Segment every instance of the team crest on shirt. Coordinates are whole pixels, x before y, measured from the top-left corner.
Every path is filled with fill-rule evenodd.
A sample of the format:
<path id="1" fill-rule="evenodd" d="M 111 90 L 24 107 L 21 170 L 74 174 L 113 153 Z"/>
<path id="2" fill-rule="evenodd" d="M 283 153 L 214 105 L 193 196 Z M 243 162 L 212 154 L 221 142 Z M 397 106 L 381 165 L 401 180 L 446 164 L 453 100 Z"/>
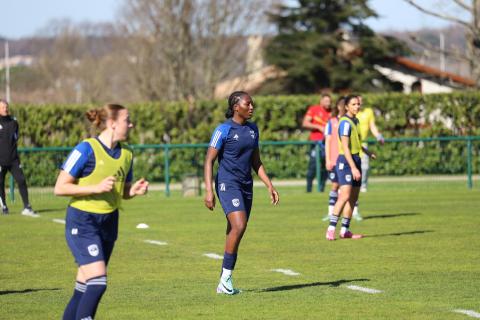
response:
<path id="1" fill-rule="evenodd" d="M 97 245 L 96 244 L 92 244 L 87 247 L 89 254 L 94 257 L 98 256 L 99 252 L 99 249 Z"/>
<path id="2" fill-rule="evenodd" d="M 221 183 L 220 186 L 220 191 L 226 191 L 226 188 L 225 183 Z"/>
<path id="3" fill-rule="evenodd" d="M 236 142 L 237 140 L 238 142 L 239 138 L 238 134 L 235 134 L 233 138 Z"/>
<path id="4" fill-rule="evenodd" d="M 235 198 L 236 199 L 232 199 L 232 203 L 234 207 L 239 207 L 240 203 L 239 199 Z"/>
<path id="5" fill-rule="evenodd" d="M 255 139 L 255 131 L 254 130 L 250 130 L 250 134 L 252 139 Z"/>
<path id="6" fill-rule="evenodd" d="M 351 175 L 346 175 L 345 178 L 347 182 L 350 182 L 351 180 Z"/>

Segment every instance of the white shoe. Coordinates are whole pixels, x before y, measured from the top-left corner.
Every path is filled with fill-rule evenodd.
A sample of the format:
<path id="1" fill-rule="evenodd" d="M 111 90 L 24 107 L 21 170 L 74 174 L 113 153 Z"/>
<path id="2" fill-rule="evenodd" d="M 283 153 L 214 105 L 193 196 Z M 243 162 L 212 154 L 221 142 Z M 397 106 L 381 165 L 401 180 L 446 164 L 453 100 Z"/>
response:
<path id="1" fill-rule="evenodd" d="M 367 188 L 365 187 L 361 187 L 360 190 L 360 192 L 365 193 L 367 192 Z"/>
<path id="2" fill-rule="evenodd" d="M 21 213 L 22 215 L 36 218 L 40 217 L 40 215 L 35 212 L 32 208 L 24 208 Z"/>
<path id="3" fill-rule="evenodd" d="M 221 276 L 220 281 L 217 287 L 217 293 L 221 294 L 234 295 L 240 293 L 241 291 L 237 289 L 233 288 L 232 276 L 229 276 L 225 278 L 222 277 Z"/>
<path id="4" fill-rule="evenodd" d="M 322 218 L 322 221 L 329 221 L 330 219 L 330 215 L 326 215 L 326 216 L 323 217 L 325 218 Z"/>
<path id="5" fill-rule="evenodd" d="M 356 220 L 357 221 L 361 221 L 363 220 L 362 216 L 361 216 L 357 206 L 355 206 L 353 211 L 352 218 Z"/>

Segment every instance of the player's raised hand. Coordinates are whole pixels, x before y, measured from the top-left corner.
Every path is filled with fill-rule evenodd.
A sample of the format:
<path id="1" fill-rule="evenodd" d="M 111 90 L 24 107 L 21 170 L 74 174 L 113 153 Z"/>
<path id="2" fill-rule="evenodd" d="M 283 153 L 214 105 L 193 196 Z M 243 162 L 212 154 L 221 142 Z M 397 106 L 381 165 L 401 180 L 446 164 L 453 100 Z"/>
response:
<path id="1" fill-rule="evenodd" d="M 116 178 L 112 176 L 109 176 L 101 181 L 96 187 L 97 187 L 96 189 L 97 193 L 104 193 L 112 191 L 113 189 L 114 184 L 116 180 Z"/>
<path id="2" fill-rule="evenodd" d="M 148 191 L 148 187 L 149 183 L 146 179 L 142 178 L 141 178 L 134 183 L 130 189 L 130 196 L 132 197 L 136 195 L 143 195 L 147 193 Z"/>
<path id="3" fill-rule="evenodd" d="M 271 202 L 273 205 L 277 205 L 279 202 L 279 195 L 275 188 L 271 187 L 270 189 L 269 187 L 270 199 L 271 197 Z"/>
<path id="4" fill-rule="evenodd" d="M 374 160 L 377 158 L 376 154 L 372 152 L 370 155 L 370 158 Z"/>
<path id="5" fill-rule="evenodd" d="M 210 210 L 212 210 L 214 209 L 216 200 L 214 195 L 213 192 L 209 191 L 211 192 L 206 192 L 205 198 L 204 199 L 204 203 L 206 207 Z"/>

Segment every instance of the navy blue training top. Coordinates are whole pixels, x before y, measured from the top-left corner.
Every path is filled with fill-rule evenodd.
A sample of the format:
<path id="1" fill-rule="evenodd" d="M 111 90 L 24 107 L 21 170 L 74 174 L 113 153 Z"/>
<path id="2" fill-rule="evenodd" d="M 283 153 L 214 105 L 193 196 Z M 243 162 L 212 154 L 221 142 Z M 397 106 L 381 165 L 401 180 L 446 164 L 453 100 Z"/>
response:
<path id="1" fill-rule="evenodd" d="M 209 146 L 219 150 L 218 156 L 219 168 L 217 174 L 217 180 L 225 182 L 235 182 L 243 184 L 250 184 L 253 182 L 251 173 L 252 165 L 252 156 L 255 149 L 258 148 L 259 134 L 257 126 L 253 123 L 247 122 L 241 125 L 229 119 L 217 127 L 213 133 L 210 141 Z"/>

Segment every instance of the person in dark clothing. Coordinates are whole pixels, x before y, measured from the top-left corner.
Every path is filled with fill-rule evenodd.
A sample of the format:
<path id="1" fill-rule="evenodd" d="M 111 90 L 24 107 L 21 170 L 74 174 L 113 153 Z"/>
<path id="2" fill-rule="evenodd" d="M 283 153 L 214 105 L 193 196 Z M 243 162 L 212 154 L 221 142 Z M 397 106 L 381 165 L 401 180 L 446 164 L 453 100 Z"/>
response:
<path id="1" fill-rule="evenodd" d="M 21 165 L 17 149 L 17 144 L 19 127 L 16 119 L 9 114 L 9 105 L 7 101 L 0 99 L 0 205 L 2 210 L 2 214 L 8 214 L 9 210 L 6 204 L 5 193 L 5 179 L 7 172 L 11 173 L 18 185 L 24 208 L 20 214 L 33 217 L 37 217 L 39 216 L 32 208 L 29 202 L 27 186 Z"/>

